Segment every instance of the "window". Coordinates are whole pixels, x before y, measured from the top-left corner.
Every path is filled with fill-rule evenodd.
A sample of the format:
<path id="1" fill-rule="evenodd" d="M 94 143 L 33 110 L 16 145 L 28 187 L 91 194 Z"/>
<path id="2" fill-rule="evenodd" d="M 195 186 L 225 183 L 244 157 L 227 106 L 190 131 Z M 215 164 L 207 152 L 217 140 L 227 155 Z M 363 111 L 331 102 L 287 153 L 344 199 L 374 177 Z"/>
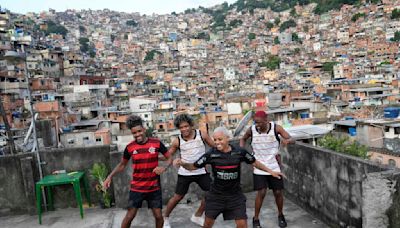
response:
<path id="1" fill-rule="evenodd" d="M 383 160 L 383 157 L 381 156 L 377 156 L 377 158 L 375 160 L 377 163 L 382 164 Z"/>
<path id="2" fill-rule="evenodd" d="M 396 167 L 396 161 L 392 159 L 388 159 L 390 160 L 388 162 L 389 166 L 394 167 Z"/>
<path id="3" fill-rule="evenodd" d="M 68 139 L 68 144 L 74 144 L 74 139 Z"/>
<path id="4" fill-rule="evenodd" d="M 148 114 L 144 114 L 144 117 L 147 118 L 148 118 Z"/>
<path id="5" fill-rule="evenodd" d="M 83 137 L 83 140 L 89 140 L 89 137 Z"/>
<path id="6" fill-rule="evenodd" d="M 96 142 L 101 142 L 103 140 L 100 138 L 96 138 Z"/>
<path id="7" fill-rule="evenodd" d="M 396 127 L 394 128 L 394 132 L 397 136 L 398 135 L 400 134 L 400 127 Z"/>

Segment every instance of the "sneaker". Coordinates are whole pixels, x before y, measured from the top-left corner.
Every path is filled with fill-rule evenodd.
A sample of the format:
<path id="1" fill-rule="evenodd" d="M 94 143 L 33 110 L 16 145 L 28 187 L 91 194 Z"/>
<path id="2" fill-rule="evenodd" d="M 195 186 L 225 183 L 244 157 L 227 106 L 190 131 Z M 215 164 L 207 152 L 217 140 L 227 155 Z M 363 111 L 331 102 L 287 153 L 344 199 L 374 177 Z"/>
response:
<path id="1" fill-rule="evenodd" d="M 279 215 L 278 218 L 279 227 L 287 227 L 287 223 L 286 223 L 284 215 Z"/>
<path id="2" fill-rule="evenodd" d="M 257 220 L 253 218 L 253 228 L 261 228 L 260 222 L 258 218 Z"/>
<path id="3" fill-rule="evenodd" d="M 192 215 L 190 220 L 194 223 L 202 227 L 204 224 L 205 219 L 202 215 L 201 217 L 195 216 L 195 214 Z"/>
<path id="4" fill-rule="evenodd" d="M 163 228 L 171 228 L 170 224 L 169 219 L 168 217 L 164 217 L 164 221 Z"/>

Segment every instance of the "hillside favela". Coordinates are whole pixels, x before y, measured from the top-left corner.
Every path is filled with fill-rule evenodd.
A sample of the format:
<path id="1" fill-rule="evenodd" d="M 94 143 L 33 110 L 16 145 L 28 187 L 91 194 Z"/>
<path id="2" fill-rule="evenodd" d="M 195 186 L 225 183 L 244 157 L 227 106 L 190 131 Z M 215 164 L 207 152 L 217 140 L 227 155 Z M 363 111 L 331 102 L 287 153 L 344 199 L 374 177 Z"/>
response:
<path id="1" fill-rule="evenodd" d="M 15 228 L 35 227 L 80 228 L 154 227 L 159 228 L 224 227 L 361 228 L 400 228 L 400 0 L 307 0 L 155 1 L 109 1 L 69 1 L 6 1 L 0 5 L 0 227 Z M 152 9 L 146 12 L 138 6 L 146 6 Z"/>

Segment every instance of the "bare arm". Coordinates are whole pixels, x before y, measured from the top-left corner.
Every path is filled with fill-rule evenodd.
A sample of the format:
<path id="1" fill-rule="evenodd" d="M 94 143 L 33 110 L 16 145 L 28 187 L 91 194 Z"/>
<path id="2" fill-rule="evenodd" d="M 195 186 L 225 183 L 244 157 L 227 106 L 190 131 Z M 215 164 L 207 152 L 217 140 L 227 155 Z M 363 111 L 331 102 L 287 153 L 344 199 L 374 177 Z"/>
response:
<path id="1" fill-rule="evenodd" d="M 292 138 L 291 137 L 289 133 L 285 130 L 284 129 L 282 126 L 278 125 L 276 125 L 276 130 L 277 132 L 283 140 L 282 139 L 282 143 L 286 145 L 286 144 L 290 144 L 295 142 L 296 141 Z"/>
<path id="2" fill-rule="evenodd" d="M 111 172 L 103 183 L 103 187 L 107 189 L 108 188 L 110 187 L 111 181 L 111 180 L 115 174 L 119 173 L 123 171 L 127 165 L 129 160 L 123 159 L 122 159 L 118 165 L 114 168 L 112 172 Z"/>
<path id="3" fill-rule="evenodd" d="M 171 165 L 173 161 L 173 157 L 176 152 L 179 148 L 179 143 L 177 138 L 175 138 L 172 142 L 171 146 L 168 150 L 167 155 L 167 160 L 166 160 L 169 167 Z"/>
<path id="4" fill-rule="evenodd" d="M 178 139 L 174 139 L 171 146 L 168 150 L 167 152 L 163 153 L 163 155 L 162 157 L 166 159 L 160 159 L 160 156 L 159 159 L 165 161 L 166 165 L 167 166 L 163 166 L 159 165 L 155 168 L 152 170 L 158 175 L 160 175 L 166 171 L 171 165 L 173 161 L 173 156 L 179 147 Z"/>
<path id="5" fill-rule="evenodd" d="M 215 147 L 215 143 L 214 142 L 208 134 L 207 132 L 203 131 L 201 131 L 201 133 L 202 137 L 207 144 L 211 147 Z"/>
<path id="6" fill-rule="evenodd" d="M 243 136 L 240 140 L 240 147 L 244 148 L 246 143 L 247 139 L 251 137 L 251 128 L 248 128 L 244 135 Z"/>
<path id="7" fill-rule="evenodd" d="M 275 172 L 270 169 L 266 166 L 257 160 L 253 163 L 253 166 L 259 169 L 269 173 L 273 176 L 279 179 L 280 179 L 282 175 L 283 177 L 283 174 L 279 172 Z"/>
<path id="8" fill-rule="evenodd" d="M 195 167 L 193 163 L 187 163 L 183 162 L 180 158 L 178 158 L 174 160 L 174 165 L 178 167 L 181 166 L 186 169 L 189 170 L 195 170 L 199 168 Z"/>

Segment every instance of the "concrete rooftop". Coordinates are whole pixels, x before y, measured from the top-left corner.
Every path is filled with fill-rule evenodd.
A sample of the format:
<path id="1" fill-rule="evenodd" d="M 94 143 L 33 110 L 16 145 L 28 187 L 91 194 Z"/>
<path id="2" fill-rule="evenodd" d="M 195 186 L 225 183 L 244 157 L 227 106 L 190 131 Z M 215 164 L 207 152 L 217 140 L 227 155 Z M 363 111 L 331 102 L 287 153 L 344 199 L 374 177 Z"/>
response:
<path id="1" fill-rule="evenodd" d="M 126 212 L 125 210 L 117 208 L 109 209 L 102 209 L 94 207 L 95 208 L 86 208 L 84 211 L 85 218 L 80 220 L 79 209 L 75 208 L 59 209 L 55 211 L 44 213 L 42 219 L 43 224 L 39 225 L 37 216 L 22 215 L 3 217 L 0 220 L 0 227 L 5 228 L 18 228 L 35 227 L 74 228 L 118 228 Z M 287 199 L 285 201 L 284 212 L 289 228 L 326 228 L 326 225 Z M 198 206 L 199 202 L 188 204 L 182 203 L 177 206 L 171 215 L 170 220 L 172 227 L 197 228 L 198 226 L 190 222 L 190 216 Z M 276 207 L 273 198 L 272 193 L 268 192 L 267 196 L 262 209 L 260 218 L 262 226 L 270 228 L 274 227 L 278 227 L 277 222 L 277 216 Z M 154 221 L 150 210 L 142 208 L 132 223 L 132 227 L 143 228 L 154 227 Z M 254 211 L 254 204 L 255 192 L 245 194 L 247 197 L 247 204 L 248 226 L 252 227 L 251 221 Z M 235 227 L 234 221 L 223 221 L 221 214 L 213 227 L 218 228 Z"/>

